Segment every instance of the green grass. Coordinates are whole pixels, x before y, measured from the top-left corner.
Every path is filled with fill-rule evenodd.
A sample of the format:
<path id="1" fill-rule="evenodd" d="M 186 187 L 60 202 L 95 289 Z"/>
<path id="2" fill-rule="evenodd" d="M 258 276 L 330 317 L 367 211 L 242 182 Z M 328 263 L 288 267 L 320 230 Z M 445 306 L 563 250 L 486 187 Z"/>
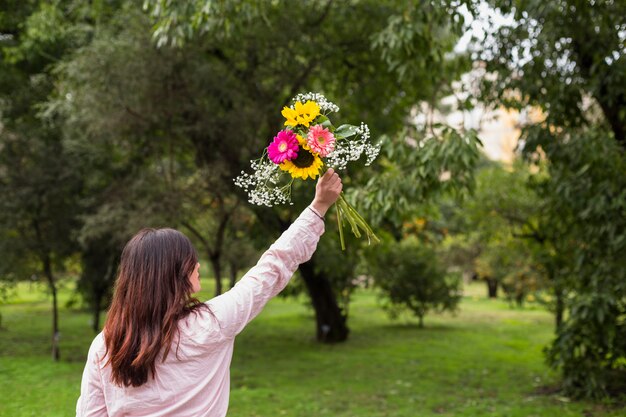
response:
<path id="1" fill-rule="evenodd" d="M 534 416 L 624 416 L 625 410 L 583 402 L 573 402 L 557 394 L 541 394 L 558 382 L 557 375 L 545 366 L 541 350 L 552 337 L 552 316 L 540 308 L 510 309 L 504 301 L 483 299 L 483 286 L 469 286 L 457 316 L 427 316 L 425 329 L 419 329 L 415 320 L 390 321 L 377 305 L 375 293 L 364 291 L 357 294 L 351 307 L 350 327 L 352 331 L 348 342 L 336 345 L 321 345 L 315 342 L 312 312 L 303 301 L 274 299 L 262 314 L 237 339 L 232 367 L 230 416 L 473 416 L 529 417 Z M 48 297 L 40 286 L 20 285 L 9 304 L 1 306 L 4 328 L 0 333 L 0 416 L 73 416 L 85 357 L 92 337 L 87 313 L 61 308 L 61 363 L 52 363 L 49 353 L 50 314 Z M 61 293 L 61 304 L 66 302 L 72 292 L 69 284 Z M 202 299 L 210 297 L 211 287 L 206 281 Z"/>

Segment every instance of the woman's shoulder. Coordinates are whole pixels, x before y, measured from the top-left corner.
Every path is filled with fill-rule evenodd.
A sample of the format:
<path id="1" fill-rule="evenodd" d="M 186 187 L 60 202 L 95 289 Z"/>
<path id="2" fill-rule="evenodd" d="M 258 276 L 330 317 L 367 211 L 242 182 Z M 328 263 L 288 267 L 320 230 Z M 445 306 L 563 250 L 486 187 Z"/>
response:
<path id="1" fill-rule="evenodd" d="M 106 346 L 103 332 L 101 332 L 94 337 L 90 346 L 88 353 L 88 361 L 99 362 L 105 356 L 106 352 Z"/>
<path id="2" fill-rule="evenodd" d="M 219 342 L 221 339 L 221 331 L 220 326 L 208 303 L 203 303 L 192 311 L 178 323 L 181 336 L 195 340 L 204 344 L 212 342 Z"/>
<path id="3" fill-rule="evenodd" d="M 96 335 L 93 340 L 90 347 L 90 351 L 95 350 L 99 350 L 105 346 L 104 336 L 104 332 L 102 331 Z"/>

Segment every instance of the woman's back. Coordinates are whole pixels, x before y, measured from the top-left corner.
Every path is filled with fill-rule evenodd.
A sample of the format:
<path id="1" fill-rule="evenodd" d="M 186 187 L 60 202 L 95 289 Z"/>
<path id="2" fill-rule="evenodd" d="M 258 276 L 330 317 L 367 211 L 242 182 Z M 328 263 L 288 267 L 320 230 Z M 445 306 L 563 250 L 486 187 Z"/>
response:
<path id="1" fill-rule="evenodd" d="M 229 291 L 203 304 L 189 297 L 195 281 L 199 286 L 197 256 L 188 241 L 170 229 L 141 232 L 132 239 L 124 250 L 113 300 L 104 331 L 95 338 L 90 348 L 81 384 L 81 392 L 76 409 L 77 417 L 167 416 L 190 417 L 225 417 L 228 407 L 230 380 L 229 370 L 235 338 L 251 320 L 259 314 L 268 301 L 284 288 L 300 264 L 310 259 L 324 230 L 323 214 L 337 199 L 341 190 L 341 180 L 330 169 L 316 185 L 316 199 L 263 255 L 257 264 Z"/>
<path id="2" fill-rule="evenodd" d="M 106 348 L 103 333 L 96 337 L 90 349 L 81 384 L 81 395 L 77 404 L 77 416 L 99 416 L 103 417 L 140 416 L 221 417 L 226 415 L 229 396 L 229 368 L 232 356 L 234 339 L 254 317 L 258 315 L 269 300 L 280 292 L 287 284 L 299 264 L 310 259 L 324 230 L 324 224 L 319 215 L 307 209 L 298 218 L 264 254 L 259 261 L 231 290 L 205 303 L 208 308 L 197 308 L 177 323 L 181 334 L 176 333 L 165 362 L 161 362 L 162 354 L 155 362 L 155 377 L 150 376 L 146 382 L 137 387 L 113 384 L 112 369 L 105 354 Z"/>
<path id="3" fill-rule="evenodd" d="M 205 308 L 191 314 L 179 322 L 180 341 L 174 340 L 165 362 L 157 360 L 155 377 L 139 387 L 126 387 L 108 383 L 102 384 L 102 398 L 91 398 L 96 403 L 105 406 L 108 416 L 208 416 L 225 415 L 228 407 L 229 395 L 229 368 L 233 352 L 234 338 L 223 337 L 217 322 Z M 94 372 L 91 376 L 104 381 L 111 381 L 111 366 L 103 366 L 106 362 L 103 334 L 101 333 L 94 339 L 89 352 L 88 365 L 84 372 Z M 83 375 L 83 382 L 92 379 Z"/>

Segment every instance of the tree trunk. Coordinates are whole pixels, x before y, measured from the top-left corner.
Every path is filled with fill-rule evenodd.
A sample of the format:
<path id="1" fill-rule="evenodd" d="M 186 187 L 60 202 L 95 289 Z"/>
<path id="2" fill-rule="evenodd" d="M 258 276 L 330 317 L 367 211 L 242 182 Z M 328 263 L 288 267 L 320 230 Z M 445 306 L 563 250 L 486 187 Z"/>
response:
<path id="1" fill-rule="evenodd" d="M 315 261 L 313 259 L 300 265 L 299 270 L 307 288 L 316 317 L 316 338 L 319 342 L 326 343 L 332 343 L 343 342 L 348 338 L 349 330 L 346 323 L 347 319 L 338 304 L 329 281 L 323 275 L 315 273 Z M 261 223 L 271 230 L 279 229 L 283 232 L 287 229 L 291 222 L 282 220 L 277 214 L 266 210 L 253 210 Z"/>
<path id="2" fill-rule="evenodd" d="M 222 277 L 220 257 L 219 255 L 215 256 L 215 255 L 210 257 L 210 261 L 212 266 L 213 271 L 215 280 L 215 296 L 218 296 L 222 294 L 222 284 L 221 279 Z"/>
<path id="3" fill-rule="evenodd" d="M 59 337 L 58 314 L 58 309 L 57 290 L 55 280 L 52 271 L 50 258 L 47 254 L 43 260 L 44 266 L 44 275 L 45 275 L 52 294 L 52 357 L 54 361 L 58 361 L 60 358 Z"/>
<path id="4" fill-rule="evenodd" d="M 562 290 L 559 286 L 555 286 L 555 291 L 556 304 L 555 311 L 555 320 L 556 330 L 558 331 L 561 327 L 563 320 L 564 308 L 564 295 Z"/>
<path id="5" fill-rule="evenodd" d="M 102 295 L 100 294 L 96 294 L 95 296 L 93 310 L 93 319 L 92 328 L 95 334 L 99 333 L 100 327 L 99 325 L 100 321 L 100 315 L 101 305 Z"/>
<path id="6" fill-rule="evenodd" d="M 230 279 L 229 286 L 231 289 L 235 286 L 237 279 L 237 269 L 234 263 L 232 261 L 230 264 Z"/>
<path id="7" fill-rule="evenodd" d="M 516 304 L 519 308 L 523 307 L 523 301 L 524 303 L 525 294 L 522 292 L 518 292 L 520 293 L 516 293 L 515 298 Z"/>
<path id="8" fill-rule="evenodd" d="M 222 276 L 222 271 L 221 260 L 226 228 L 233 211 L 222 212 L 220 221 L 217 232 L 213 255 L 211 259 L 216 282 L 216 297 L 222 293 L 222 284 L 221 280 Z"/>
<path id="9" fill-rule="evenodd" d="M 57 293 L 55 285 L 52 292 L 53 298 L 53 321 L 52 344 L 52 357 L 54 361 L 59 361 L 60 355 L 59 338 L 60 338 L 58 322 L 58 308 Z"/>
<path id="10" fill-rule="evenodd" d="M 316 336 L 318 341 L 324 343 L 333 343 L 342 342 L 347 339 L 349 332 L 346 322 L 346 318 L 339 307 L 329 282 L 324 276 L 315 273 L 314 262 L 312 260 L 300 265 L 300 269 L 301 275 L 304 280 L 314 308 L 316 317 Z"/>
<path id="11" fill-rule="evenodd" d="M 190 230 L 202 243 L 205 248 L 208 258 L 211 263 L 215 279 L 216 286 L 215 287 L 215 295 L 218 296 L 222 294 L 221 271 L 221 259 L 225 233 L 227 224 L 232 213 L 232 211 L 222 215 L 222 218 L 216 234 L 216 240 L 214 245 L 210 244 L 208 240 L 197 229 L 187 222 L 181 223 Z"/>
<path id="12" fill-rule="evenodd" d="M 486 278 L 485 280 L 487 285 L 488 293 L 488 298 L 492 299 L 497 298 L 498 285 L 498 281 L 496 279 L 492 278 Z"/>
<path id="13" fill-rule="evenodd" d="M 424 328 L 424 319 L 423 315 L 418 316 L 419 318 L 419 328 Z"/>

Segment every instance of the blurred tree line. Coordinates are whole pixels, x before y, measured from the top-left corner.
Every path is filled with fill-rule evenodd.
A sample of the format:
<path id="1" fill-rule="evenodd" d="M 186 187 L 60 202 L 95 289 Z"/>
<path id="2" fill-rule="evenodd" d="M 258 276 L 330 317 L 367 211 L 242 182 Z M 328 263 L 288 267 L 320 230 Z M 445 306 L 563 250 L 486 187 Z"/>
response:
<path id="1" fill-rule="evenodd" d="M 565 391 L 571 395 L 592 397 L 623 392 L 626 380 L 626 139 L 626 2 L 566 0 L 546 2 L 537 0 L 521 1 L 506 0 L 489 2 L 512 19 L 480 42 L 475 49 L 473 58 L 483 63 L 486 74 L 482 79 L 480 98 L 483 102 L 518 110 L 533 108 L 540 110 L 542 117 L 538 120 L 530 120 L 522 128 L 522 155 L 524 159 L 543 168 L 528 183 L 538 202 L 521 219 L 510 217 L 522 238 L 533 241 L 536 263 L 541 269 L 555 300 L 556 338 L 546 350 L 548 363 L 563 371 Z"/>
<path id="2" fill-rule="evenodd" d="M 354 200 L 361 200 L 374 221 L 393 231 L 415 208 L 415 203 L 451 188 L 467 190 L 472 184 L 471 172 L 478 155 L 478 138 L 444 128 L 436 132 L 414 132 L 415 140 L 407 143 L 403 129 L 411 127 L 410 113 L 419 100 L 435 104 L 451 91 L 451 82 L 470 67 L 466 56 L 450 54 L 464 27 L 460 14 L 435 2 L 418 9 L 409 2 L 278 2 L 254 1 L 165 3 L 128 1 L 6 2 L 0 23 L 2 28 L 2 151 L 2 243 L 6 248 L 7 262 L 3 263 L 2 280 L 22 279 L 33 274 L 45 277 L 53 299 L 53 355 L 58 358 L 57 284 L 67 264 L 79 257 L 82 268 L 77 288 L 94 313 L 93 328 L 98 332 L 100 311 L 107 306 L 122 244 L 142 226 L 178 226 L 194 240 L 203 257 L 210 262 L 218 294 L 227 266 L 232 277 L 253 262 L 256 254 L 287 227 L 312 196 L 313 183 L 295 190 L 295 209 L 280 207 L 269 209 L 250 206 L 242 193 L 233 186 L 233 178 L 257 155 L 281 126 L 280 110 L 298 91 L 320 91 L 340 104 L 342 121 L 366 120 L 374 132 L 389 143 L 374 176 L 355 167 L 342 174 Z M 315 311 L 317 339 L 333 343 L 347 339 L 347 298 L 335 294 L 345 294 L 355 276 L 358 253 L 342 254 L 333 247 L 335 237 L 330 230 L 315 257 L 299 270 Z M 443 170 L 453 172 L 452 179 L 442 186 L 439 177 Z M 385 203 L 400 192 L 402 206 Z M 332 256 L 321 257 L 325 247 L 332 247 Z M 429 163 L 413 174 L 414 165 Z M 366 188 L 385 191 L 373 196 Z"/>
<path id="3" fill-rule="evenodd" d="M 512 303 L 522 304 L 531 292 L 542 298 L 556 314 L 556 338 L 546 351 L 551 364 L 564 372 L 564 386 L 572 395 L 597 396 L 617 390 L 626 366 L 625 295 L 626 212 L 624 139 L 626 71 L 624 59 L 625 12 L 623 2 L 451 1 L 366 0 L 305 2 L 250 0 L 168 2 L 163 0 L 21 1 L 0 1 L 0 211 L 1 283 L 41 276 L 51 292 L 53 357 L 59 358 L 57 286 L 69 263 L 81 263 L 77 289 L 93 313 L 93 329 L 99 332 L 100 312 L 107 307 L 122 246 L 138 229 L 148 226 L 176 226 L 193 239 L 203 259 L 210 262 L 217 293 L 223 291 L 221 278 L 229 275 L 230 286 L 312 198 L 313 182 L 294 189 L 294 207 L 259 208 L 250 205 L 232 180 L 281 128 L 280 110 L 297 92 L 320 91 L 341 107 L 340 118 L 348 122 L 365 121 L 384 144 L 380 159 L 366 170 L 354 165 L 342 174 L 349 196 L 384 238 L 380 247 L 364 247 L 362 242 L 350 241 L 348 251 L 340 253 L 331 220 L 312 260 L 301 266 L 294 290 L 307 291 L 315 312 L 315 336 L 322 342 L 339 342 L 347 339 L 350 293 L 368 276 L 385 295 L 391 314 L 405 307 L 422 321 L 428 311 L 455 310 L 460 298 L 460 274 L 475 275 L 503 290 Z M 479 103 L 494 108 L 541 109 L 542 119 L 523 125 L 519 162 L 507 170 L 480 159 L 477 133 L 432 123 L 415 123 L 422 102 L 432 111 L 447 112 L 440 100 L 455 93 L 453 85 L 462 75 L 478 68 L 480 91 L 459 100 L 458 108 L 469 109 Z M 453 50 L 466 28 L 464 15 L 479 15 L 484 3 L 514 18 L 472 43 L 467 53 Z"/>

